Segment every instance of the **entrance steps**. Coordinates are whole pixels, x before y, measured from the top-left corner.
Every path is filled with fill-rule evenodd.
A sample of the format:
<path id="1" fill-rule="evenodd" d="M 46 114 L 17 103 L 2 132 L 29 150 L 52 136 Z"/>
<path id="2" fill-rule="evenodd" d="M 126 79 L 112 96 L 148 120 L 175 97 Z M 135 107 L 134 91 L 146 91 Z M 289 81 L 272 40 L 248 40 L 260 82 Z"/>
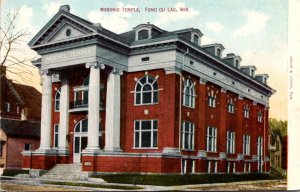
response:
<path id="1" fill-rule="evenodd" d="M 80 180 L 82 176 L 81 168 L 81 164 L 80 163 L 78 164 L 56 164 L 52 169 L 48 171 L 43 175 L 42 175 L 41 179 L 58 180 Z"/>

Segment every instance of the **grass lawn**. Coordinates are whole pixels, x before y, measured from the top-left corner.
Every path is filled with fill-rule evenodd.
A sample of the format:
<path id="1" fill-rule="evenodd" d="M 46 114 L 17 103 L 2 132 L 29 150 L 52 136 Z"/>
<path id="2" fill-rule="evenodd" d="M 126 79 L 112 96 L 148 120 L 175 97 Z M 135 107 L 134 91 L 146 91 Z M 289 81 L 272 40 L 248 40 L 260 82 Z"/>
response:
<path id="1" fill-rule="evenodd" d="M 129 174 L 109 174 L 92 176 L 97 178 L 101 178 L 110 183 L 118 183 L 150 185 L 169 186 L 181 185 L 194 184 L 199 184 L 220 183 L 224 183 L 241 181 L 262 180 L 280 179 L 281 178 L 268 174 L 255 173 L 251 174 L 212 174 L 190 175 L 151 175 Z"/>

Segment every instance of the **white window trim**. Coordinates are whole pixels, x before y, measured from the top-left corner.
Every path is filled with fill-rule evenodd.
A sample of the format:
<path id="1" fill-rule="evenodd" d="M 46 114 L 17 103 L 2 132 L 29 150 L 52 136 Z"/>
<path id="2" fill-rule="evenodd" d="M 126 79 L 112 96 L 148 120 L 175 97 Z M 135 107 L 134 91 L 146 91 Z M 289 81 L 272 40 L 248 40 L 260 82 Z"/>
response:
<path id="1" fill-rule="evenodd" d="M 60 98 L 61 96 L 61 88 L 58 88 L 56 91 L 54 99 L 54 110 L 55 112 L 59 112 L 60 110 L 60 99 L 61 98 L 57 99 L 58 93 Z M 58 101 L 58 105 L 57 104 Z M 58 110 L 57 108 L 58 107 Z"/>
<path id="2" fill-rule="evenodd" d="M 190 79 L 186 79 L 185 81 L 184 79 L 183 86 L 184 84 L 183 93 L 183 101 L 182 105 L 186 107 L 195 108 L 195 96 L 196 98 L 195 89 L 195 83 L 193 83 Z M 188 96 L 189 101 L 189 105 L 186 104 L 186 96 Z"/>
<path id="3" fill-rule="evenodd" d="M 227 111 L 230 113 L 234 113 L 235 107 L 234 103 L 232 99 L 230 99 L 228 103 Z"/>
<path id="4" fill-rule="evenodd" d="M 258 115 L 258 122 L 262 122 L 263 116 L 261 112 L 259 112 Z"/>
<path id="5" fill-rule="evenodd" d="M 182 122 L 181 133 L 181 149 L 186 150 L 194 150 L 194 145 L 195 129 L 195 124 L 190 122 L 184 121 Z M 189 138 L 188 144 L 188 148 L 185 148 L 185 135 L 188 134 L 188 140 Z M 185 131 L 185 126 L 188 125 L 188 127 L 189 131 Z"/>
<path id="6" fill-rule="evenodd" d="M 5 112 L 10 112 L 10 103 L 9 102 L 5 102 Z"/>
<path id="7" fill-rule="evenodd" d="M 245 106 L 244 109 L 244 118 L 249 118 L 250 116 L 250 108 L 247 106 Z"/>
<path id="8" fill-rule="evenodd" d="M 158 149 L 158 121 L 157 119 L 150 119 L 148 120 L 135 120 L 134 123 L 134 130 L 133 135 L 134 133 L 133 140 L 134 138 L 133 145 L 133 149 Z M 151 141 L 150 147 L 142 147 L 142 132 L 151 132 Z M 150 129 L 146 129 L 142 130 L 142 122 L 145 121 L 151 121 L 151 127 Z M 154 132 L 156 131 L 157 134 L 155 135 L 157 136 L 156 140 L 157 142 L 157 146 L 153 146 Z M 137 147 L 135 141 L 136 141 L 135 136 L 136 138 L 136 132 L 139 132 L 138 137 L 139 135 L 139 142 Z M 137 129 L 135 128 L 136 122 L 139 122 L 139 130 L 135 130 Z M 157 123 L 157 128 L 155 129 L 153 129 L 154 121 L 156 121 Z"/>
<path id="9" fill-rule="evenodd" d="M 53 135 L 53 148 L 58 148 L 59 142 L 59 124 L 54 124 Z M 55 146 L 55 141 L 57 138 L 57 146 Z M 56 132 L 55 128 L 56 129 L 57 126 L 57 132 Z"/>
<path id="10" fill-rule="evenodd" d="M 147 74 L 143 76 L 136 81 L 134 92 L 134 105 L 136 106 L 147 105 L 151 105 L 158 104 L 159 98 L 159 91 L 162 89 L 159 89 L 159 87 L 158 80 L 157 80 L 159 76 L 157 76 L 155 77 Z M 150 92 L 151 94 L 151 102 L 149 103 L 143 103 L 143 93 L 148 93 Z M 152 89 L 148 91 L 142 91 L 143 87 L 148 84 L 150 85 Z M 143 84 L 139 81 L 146 76 L 146 83 Z M 152 83 L 148 82 L 149 77 L 155 78 L 154 79 L 154 81 Z M 157 92 L 157 100 L 158 101 L 154 102 L 154 93 Z M 137 94 L 140 94 L 140 103 L 137 103 Z M 141 86 L 141 90 L 139 91 L 137 91 L 137 85 L 140 84 Z M 156 82 L 157 84 L 157 89 L 155 90 L 153 86 Z"/>
<path id="11" fill-rule="evenodd" d="M 206 144 L 206 148 L 207 152 L 217 152 L 217 128 L 211 127 L 207 127 L 207 131 Z M 209 129 L 212 129 L 212 135 L 209 135 Z M 210 139 L 208 138 L 211 138 L 211 142 L 213 142 L 209 145 Z M 209 146 L 211 146 L 212 148 L 210 149 L 209 150 Z"/>
<path id="12" fill-rule="evenodd" d="M 227 131 L 227 144 L 226 148 L 227 154 L 235 154 L 235 132 L 231 131 Z"/>
<path id="13" fill-rule="evenodd" d="M 250 143 L 251 139 L 250 135 L 243 135 L 243 154 L 246 155 L 250 155 Z"/>

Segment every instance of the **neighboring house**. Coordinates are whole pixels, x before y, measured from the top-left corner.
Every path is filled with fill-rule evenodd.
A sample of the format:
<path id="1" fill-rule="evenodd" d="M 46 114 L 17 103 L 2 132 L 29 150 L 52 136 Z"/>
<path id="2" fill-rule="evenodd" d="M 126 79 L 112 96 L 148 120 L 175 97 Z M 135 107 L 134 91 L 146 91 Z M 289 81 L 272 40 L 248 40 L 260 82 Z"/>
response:
<path id="1" fill-rule="evenodd" d="M 223 45 L 219 44 L 201 45 L 202 32 L 198 29 L 190 28 L 174 31 L 167 31 L 149 23 L 139 25 L 125 33 L 117 34 L 104 28 L 99 24 L 92 23 L 70 13 L 70 7 L 66 5 L 60 7 L 59 11 L 38 33 L 28 44 L 42 57 L 32 63 L 41 69 L 43 85 L 41 140 L 39 149 L 23 156 L 24 167 L 35 170 L 50 169 L 56 164 L 82 163 L 82 171 L 90 172 L 183 173 L 228 173 L 269 172 L 268 130 L 269 98 L 276 91 L 267 85 L 268 74 L 255 74 L 256 66 L 241 66 L 241 57 L 232 53 L 222 57 Z"/>
<path id="2" fill-rule="evenodd" d="M 33 150 L 37 149 L 40 139 L 40 119 L 41 93 L 34 88 L 29 86 L 14 83 L 10 80 L 5 77 L 5 68 L 3 67 L 0 79 L 1 102 L 0 103 L 0 167 L 6 169 L 20 169 L 22 166 L 22 157 L 21 152 L 24 150 Z"/>
<path id="3" fill-rule="evenodd" d="M 282 168 L 282 148 L 283 148 L 281 136 L 277 134 L 273 133 L 271 135 L 270 153 L 270 165 L 275 168 L 280 169 Z"/>

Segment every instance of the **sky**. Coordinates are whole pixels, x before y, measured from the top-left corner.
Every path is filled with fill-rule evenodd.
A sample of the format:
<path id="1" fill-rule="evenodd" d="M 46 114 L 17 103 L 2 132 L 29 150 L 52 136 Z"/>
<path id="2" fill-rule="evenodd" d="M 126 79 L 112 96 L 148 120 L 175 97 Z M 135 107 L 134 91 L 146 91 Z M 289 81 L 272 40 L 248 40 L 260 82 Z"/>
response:
<path id="1" fill-rule="evenodd" d="M 31 51 L 27 45 L 29 41 L 57 12 L 60 6 L 67 4 L 71 6 L 71 13 L 95 23 L 101 23 L 102 26 L 116 33 L 121 33 L 130 30 L 139 24 L 149 22 L 165 30 L 170 31 L 189 27 L 198 28 L 204 35 L 202 38 L 202 45 L 213 43 L 221 43 L 225 48 L 223 55 L 224 56 L 228 53 L 234 53 L 242 58 L 241 65 L 255 65 L 257 69 L 256 74 L 265 73 L 269 74 L 268 85 L 277 91 L 270 99 L 270 117 L 285 120 L 287 119 L 287 54 L 288 1 L 280 0 L 172 0 L 165 1 L 161 0 L 90 0 L 88 1 L 81 0 L 1 0 L 1 22 L 3 22 L 7 14 L 15 9 L 19 9 L 19 17 L 16 23 L 16 30 L 27 30 L 32 34 L 25 38 L 21 46 L 26 52 L 25 57 L 37 56 L 35 52 Z M 101 8 L 136 8 L 140 12 L 108 12 L 100 11 Z M 30 68 L 34 72 L 30 82 L 24 82 L 36 87 L 41 90 L 39 80 L 38 69 Z M 179 8 L 188 8 L 188 12 L 181 12 Z M 178 12 L 168 12 L 168 10 L 174 10 L 175 7 Z M 11 75 L 11 78 L 18 78 Z M 164 8 L 164 12 L 160 12 Z"/>

